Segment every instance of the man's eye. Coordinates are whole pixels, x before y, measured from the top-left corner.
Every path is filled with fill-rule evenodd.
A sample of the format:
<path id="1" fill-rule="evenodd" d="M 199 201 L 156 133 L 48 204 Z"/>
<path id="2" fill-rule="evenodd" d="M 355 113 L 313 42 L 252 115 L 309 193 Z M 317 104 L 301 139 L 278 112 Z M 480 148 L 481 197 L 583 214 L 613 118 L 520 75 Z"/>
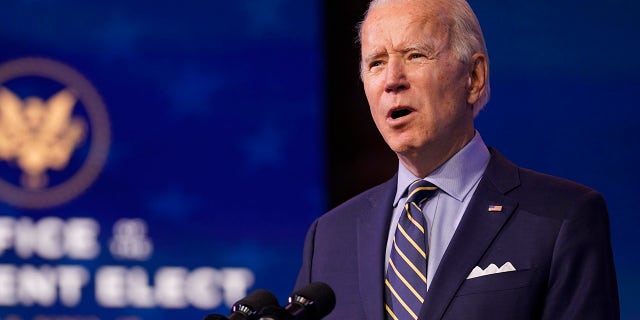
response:
<path id="1" fill-rule="evenodd" d="M 374 61 L 369 64 L 369 69 L 371 69 L 382 65 L 383 63 L 384 62 L 377 60 L 379 61 Z"/>
<path id="2" fill-rule="evenodd" d="M 409 59 L 415 59 L 425 57 L 423 54 L 419 53 L 412 53 L 409 55 Z"/>

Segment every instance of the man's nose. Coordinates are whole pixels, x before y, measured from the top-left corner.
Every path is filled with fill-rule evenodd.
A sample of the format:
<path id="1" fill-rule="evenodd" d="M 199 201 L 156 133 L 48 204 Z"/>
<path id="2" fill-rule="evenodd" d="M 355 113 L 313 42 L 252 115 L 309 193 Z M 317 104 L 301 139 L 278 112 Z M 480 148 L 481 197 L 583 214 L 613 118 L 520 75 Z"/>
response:
<path id="1" fill-rule="evenodd" d="M 389 93 L 398 92 L 409 88 L 409 84 L 406 76 L 405 67 L 404 63 L 398 59 L 391 59 L 387 64 L 385 84 L 385 91 Z"/>

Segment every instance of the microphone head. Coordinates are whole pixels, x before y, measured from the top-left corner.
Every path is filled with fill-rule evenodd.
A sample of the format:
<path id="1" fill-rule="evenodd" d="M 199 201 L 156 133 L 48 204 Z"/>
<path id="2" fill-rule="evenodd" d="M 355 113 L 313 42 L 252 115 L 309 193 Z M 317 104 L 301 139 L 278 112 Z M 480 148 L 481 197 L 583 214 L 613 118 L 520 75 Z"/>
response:
<path id="1" fill-rule="evenodd" d="M 336 301 L 335 293 L 330 286 L 322 282 L 314 282 L 293 293 L 289 299 L 289 304 L 299 304 L 304 306 L 304 311 L 308 318 L 306 319 L 320 319 L 326 316 L 334 309 Z"/>
<path id="2" fill-rule="evenodd" d="M 256 313 L 262 309 L 266 307 L 275 305 L 278 306 L 279 304 L 277 298 L 270 292 L 266 290 L 262 289 L 257 289 L 250 294 L 244 298 L 238 301 L 233 305 L 232 310 L 232 314 L 229 318 L 230 320 L 235 319 L 244 319 Z"/>

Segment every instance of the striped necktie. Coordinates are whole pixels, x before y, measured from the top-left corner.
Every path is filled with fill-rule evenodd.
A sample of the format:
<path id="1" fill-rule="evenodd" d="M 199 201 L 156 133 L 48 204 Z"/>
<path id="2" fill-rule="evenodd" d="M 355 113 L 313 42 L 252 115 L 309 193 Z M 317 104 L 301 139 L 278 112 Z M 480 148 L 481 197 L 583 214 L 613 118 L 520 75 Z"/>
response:
<path id="1" fill-rule="evenodd" d="M 425 180 L 416 180 L 408 187 L 408 196 L 396 230 L 389 260 L 385 285 L 385 306 L 387 318 L 396 320 L 417 319 L 427 291 L 427 284 L 426 275 L 427 269 L 428 247 L 426 243 L 425 229 L 426 223 L 421 208 L 422 204 L 437 191 L 437 187 Z"/>

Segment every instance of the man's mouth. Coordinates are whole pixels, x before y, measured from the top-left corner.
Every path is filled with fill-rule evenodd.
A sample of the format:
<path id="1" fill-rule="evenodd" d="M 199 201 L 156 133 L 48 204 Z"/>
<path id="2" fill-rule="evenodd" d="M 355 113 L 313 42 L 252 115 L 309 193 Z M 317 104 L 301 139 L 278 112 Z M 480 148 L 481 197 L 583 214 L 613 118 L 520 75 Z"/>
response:
<path id="1" fill-rule="evenodd" d="M 400 108 L 396 108 L 390 111 L 389 116 L 391 118 L 395 120 L 405 116 L 408 115 L 413 112 L 413 110 L 409 108 L 406 108 L 402 107 Z"/>

